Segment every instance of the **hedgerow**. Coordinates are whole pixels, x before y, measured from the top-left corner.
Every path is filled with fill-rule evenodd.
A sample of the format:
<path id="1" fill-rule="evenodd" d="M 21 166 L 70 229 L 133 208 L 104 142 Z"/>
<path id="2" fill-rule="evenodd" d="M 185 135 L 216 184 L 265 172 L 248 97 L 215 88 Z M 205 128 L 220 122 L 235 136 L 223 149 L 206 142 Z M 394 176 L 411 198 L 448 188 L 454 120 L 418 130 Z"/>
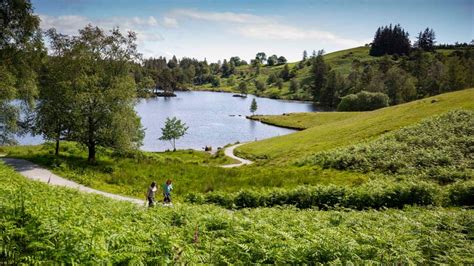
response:
<path id="1" fill-rule="evenodd" d="M 443 192 L 440 187 L 428 182 L 424 182 L 402 181 L 398 182 L 376 181 L 372 181 L 360 186 L 354 187 L 348 187 L 331 185 L 327 186 L 302 186 L 295 189 L 276 189 L 265 192 L 263 191 L 255 191 L 243 190 L 237 193 L 231 193 L 211 192 L 204 194 L 195 194 L 191 193 L 186 196 L 185 200 L 190 203 L 199 203 L 197 204 L 209 203 L 214 204 L 228 208 L 235 208 L 237 209 L 246 208 L 269 207 L 287 205 L 291 205 L 301 209 L 312 208 L 316 208 L 324 210 L 334 208 L 347 208 L 360 210 L 372 208 L 374 209 L 387 208 L 402 208 L 406 205 L 417 205 L 421 206 L 446 204 L 446 192 Z M 448 201 L 454 205 L 459 205 L 454 201 Z"/>

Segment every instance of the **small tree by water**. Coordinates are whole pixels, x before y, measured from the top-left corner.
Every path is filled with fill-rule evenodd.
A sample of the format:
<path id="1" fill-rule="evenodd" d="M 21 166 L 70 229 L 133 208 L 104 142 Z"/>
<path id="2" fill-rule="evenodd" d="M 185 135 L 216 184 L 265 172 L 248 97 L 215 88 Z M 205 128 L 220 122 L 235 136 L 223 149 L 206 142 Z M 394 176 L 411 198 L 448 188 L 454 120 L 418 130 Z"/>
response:
<path id="1" fill-rule="evenodd" d="M 161 128 L 162 132 L 162 136 L 158 139 L 161 140 L 169 140 L 173 147 L 173 151 L 176 151 L 175 144 L 176 140 L 185 135 L 188 128 L 185 123 L 184 123 L 179 119 L 175 117 L 171 118 L 167 117 L 164 128 Z"/>
<path id="2" fill-rule="evenodd" d="M 255 99 L 256 98 L 253 98 L 251 103 L 250 110 L 250 111 L 253 115 L 257 109 L 258 108 L 257 103 Z"/>

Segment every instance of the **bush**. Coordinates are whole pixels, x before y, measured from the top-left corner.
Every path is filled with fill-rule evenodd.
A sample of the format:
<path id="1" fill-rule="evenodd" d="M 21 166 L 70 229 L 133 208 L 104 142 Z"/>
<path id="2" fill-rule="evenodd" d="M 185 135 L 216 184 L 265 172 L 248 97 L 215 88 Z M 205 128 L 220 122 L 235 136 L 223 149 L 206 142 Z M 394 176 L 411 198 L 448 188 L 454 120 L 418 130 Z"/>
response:
<path id="1" fill-rule="evenodd" d="M 369 111 L 389 106 L 389 98 L 386 94 L 377 92 L 377 93 L 362 91 L 356 94 L 350 94 L 341 98 L 341 100 L 337 108 L 338 111 Z"/>
<path id="2" fill-rule="evenodd" d="M 449 188 L 448 193 L 448 197 L 449 203 L 450 205 L 461 206 L 474 206 L 474 181 L 470 180 L 471 181 L 462 182 L 458 182 L 454 184 Z"/>
<path id="3" fill-rule="evenodd" d="M 279 189 L 266 192 L 259 192 L 242 190 L 238 193 L 219 193 L 213 192 L 205 194 L 203 201 L 202 196 L 191 194 L 186 197 L 187 202 L 200 204 L 201 203 L 210 203 L 222 206 L 228 208 L 246 208 L 269 207 L 289 205 L 302 209 L 316 208 L 324 210 L 333 208 L 342 207 L 360 210 L 365 209 L 396 208 L 402 208 L 406 205 L 418 205 L 423 206 L 440 204 L 439 197 L 435 196 L 441 194 L 439 190 L 435 185 L 425 182 L 400 182 L 396 183 L 385 181 L 372 181 L 361 186 L 352 188 L 332 185 L 328 186 L 306 186 L 293 189 Z"/>

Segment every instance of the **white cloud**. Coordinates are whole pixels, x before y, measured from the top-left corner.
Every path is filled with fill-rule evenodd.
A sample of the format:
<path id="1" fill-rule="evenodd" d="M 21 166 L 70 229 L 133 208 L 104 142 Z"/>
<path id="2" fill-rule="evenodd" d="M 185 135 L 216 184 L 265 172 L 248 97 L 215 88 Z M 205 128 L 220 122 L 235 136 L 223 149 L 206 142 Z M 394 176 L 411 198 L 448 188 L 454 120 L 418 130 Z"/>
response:
<path id="1" fill-rule="evenodd" d="M 324 31 L 303 29 L 291 26 L 279 24 L 275 24 L 246 25 L 245 27 L 238 27 L 238 32 L 243 36 L 257 39 L 270 40 L 316 40 L 333 43 L 339 45 L 351 47 L 363 44 L 363 42 L 344 38 L 338 36 L 332 33 Z"/>
<path id="2" fill-rule="evenodd" d="M 92 19 L 87 17 L 74 15 L 56 16 L 40 15 L 41 21 L 40 27 L 44 30 L 51 28 L 56 28 L 58 32 L 69 35 L 76 35 L 80 29 L 89 24 L 95 25 L 105 29 L 111 29 L 118 26 L 123 31 L 133 31 L 137 33 L 137 38 L 139 43 L 147 41 L 159 41 L 164 39 L 157 31 L 158 26 L 158 22 L 152 15 L 146 18 L 136 17 L 113 17 L 102 19 Z"/>
<path id="3" fill-rule="evenodd" d="M 185 17 L 193 19 L 209 21 L 220 22 L 226 22 L 247 24 L 250 23 L 267 23 L 271 21 L 269 18 L 265 17 L 258 16 L 251 14 L 244 13 L 224 12 L 207 12 L 190 9 L 176 9 L 171 12 L 170 16 L 176 19 Z"/>
<path id="4" fill-rule="evenodd" d="M 163 22 L 164 26 L 168 27 L 169 28 L 174 28 L 178 27 L 178 23 L 176 19 L 176 18 L 166 16 L 163 18 Z"/>
<path id="5" fill-rule="evenodd" d="M 244 13 L 222 12 L 208 12 L 191 9 L 177 9 L 172 11 L 168 14 L 167 18 L 172 19 L 175 26 L 178 24 L 178 20 L 186 18 L 190 19 L 223 23 L 234 24 L 233 32 L 236 32 L 242 36 L 249 38 L 264 40 L 316 40 L 333 44 L 351 47 L 363 44 L 364 42 L 341 37 L 333 33 L 316 29 L 306 29 L 288 25 L 273 17 L 265 16 L 260 16 Z"/>

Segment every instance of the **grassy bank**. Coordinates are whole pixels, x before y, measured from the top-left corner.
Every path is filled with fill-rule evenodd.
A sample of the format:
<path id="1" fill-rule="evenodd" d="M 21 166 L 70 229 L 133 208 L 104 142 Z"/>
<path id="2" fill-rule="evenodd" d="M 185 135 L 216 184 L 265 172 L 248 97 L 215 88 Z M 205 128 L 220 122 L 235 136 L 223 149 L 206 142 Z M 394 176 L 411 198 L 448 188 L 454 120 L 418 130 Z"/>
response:
<path id="1" fill-rule="evenodd" d="M 238 154 L 248 158 L 278 165 L 294 162 L 314 153 L 348 145 L 359 143 L 365 140 L 372 139 L 383 134 L 420 121 L 430 116 L 443 113 L 455 109 L 474 110 L 474 88 L 443 94 L 421 100 L 368 112 L 363 112 L 351 114 L 340 113 L 322 114 L 309 113 L 291 116 L 268 116 L 266 122 L 273 120 L 275 124 L 286 125 L 299 125 L 303 127 L 310 126 L 306 130 L 283 136 L 276 137 L 244 145 L 236 149 Z M 295 116 L 301 121 L 295 123 Z"/>
<path id="2" fill-rule="evenodd" d="M 172 208 L 147 209 L 128 203 L 110 200 L 100 196 L 81 194 L 74 190 L 50 186 L 25 179 L 0 163 L 0 260 L 9 264 L 158 264 L 171 263 L 212 264 L 234 263 L 238 264 L 261 263 L 335 263 L 434 264 L 438 263 L 457 264 L 469 264 L 474 262 L 472 242 L 474 211 L 455 208 L 428 208 L 412 207 L 401 210 L 333 211 L 298 210 L 291 208 L 262 208 L 227 211 L 215 206 L 194 206 L 179 204 Z"/>
<path id="3" fill-rule="evenodd" d="M 257 165 L 226 169 L 219 165 L 232 163 L 231 159 L 224 157 L 221 152 L 216 156 L 212 156 L 207 153 L 190 150 L 173 152 L 140 152 L 116 155 L 106 149 L 99 150 L 96 165 L 87 164 L 87 153 L 84 147 L 74 143 L 63 143 L 59 157 L 53 155 L 53 145 L 2 147 L 0 153 L 6 153 L 7 156 L 26 159 L 50 169 L 55 173 L 64 177 L 93 188 L 119 194 L 143 198 L 146 189 L 152 181 L 163 182 L 170 177 L 175 183 L 174 196 L 180 198 L 189 192 L 204 193 L 212 191 L 235 192 L 245 188 L 256 190 L 263 190 L 276 187 L 291 188 L 301 185 L 331 184 L 348 185 L 363 183 L 368 178 L 365 174 L 359 173 L 344 172 L 330 169 L 324 170 L 320 167 L 261 167 Z"/>

